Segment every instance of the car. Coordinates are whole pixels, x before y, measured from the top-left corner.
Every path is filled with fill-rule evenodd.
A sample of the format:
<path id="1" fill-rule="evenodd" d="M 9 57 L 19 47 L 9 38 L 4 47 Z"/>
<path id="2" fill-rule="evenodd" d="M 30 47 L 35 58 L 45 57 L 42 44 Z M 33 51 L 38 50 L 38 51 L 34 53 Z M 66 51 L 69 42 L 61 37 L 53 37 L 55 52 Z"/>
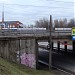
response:
<path id="1" fill-rule="evenodd" d="M 47 49 L 50 49 L 50 44 L 48 44 L 47 47 Z"/>

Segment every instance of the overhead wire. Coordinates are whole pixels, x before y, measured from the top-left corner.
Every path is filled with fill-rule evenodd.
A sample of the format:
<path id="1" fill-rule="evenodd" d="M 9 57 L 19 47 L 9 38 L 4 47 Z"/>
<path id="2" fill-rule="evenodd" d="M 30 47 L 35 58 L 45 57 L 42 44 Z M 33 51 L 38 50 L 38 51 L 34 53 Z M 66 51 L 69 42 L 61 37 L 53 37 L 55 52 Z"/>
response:
<path id="1" fill-rule="evenodd" d="M 12 8 L 15 9 L 14 7 L 9 7 L 9 6 L 18 6 L 21 7 L 22 6 L 22 7 L 48 8 L 48 9 L 53 9 L 54 7 L 55 9 L 58 8 L 58 9 L 62 9 L 63 8 L 63 9 L 69 9 L 69 10 L 72 9 L 72 7 L 61 7 L 61 6 L 38 6 L 39 5 L 7 4 L 7 3 L 4 3 L 4 4 L 7 8 L 12 9 Z M 73 2 L 57 1 L 57 0 L 55 0 L 56 3 L 67 3 L 67 4 L 73 4 Z M 49 14 L 39 14 L 37 16 L 40 16 L 41 17 L 42 15 L 49 15 Z M 32 14 L 28 14 L 28 15 L 33 16 Z M 21 11 L 25 13 L 26 11 Z M 65 17 L 69 17 L 69 16 L 65 16 Z M 23 17 L 19 17 L 19 18 L 23 18 Z M 2 3 L 0 3 L 0 6 Z M 22 14 L 24 14 L 22 13 Z M 49 1 L 49 0 L 48 0 Z M 16 8 L 17 9 L 17 8 Z M 40 16 L 41 15 L 41 16 Z"/>
<path id="2" fill-rule="evenodd" d="M 19 8 L 10 7 L 6 5 L 5 6 L 5 7 L 12 10 L 13 9 L 17 9 Z M 32 13 L 29 11 L 25 11 L 23 8 L 22 11 L 23 9 L 22 14 L 26 13 L 25 14 L 28 12 Z M 50 11 L 52 11 L 56 12 L 54 10 L 50 10 L 53 8 L 51 6 L 50 8 L 49 6 Z M 45 11 L 40 11 L 43 12 L 47 12 Z M 32 14 L 28 14 L 28 15 L 32 15 L 33 13 Z M 37 13 L 39 12 L 38 10 Z M 28 6 L 27 4 L 26 6 Z M 55 8 L 54 6 L 53 9 L 54 8 Z M 58 8 L 57 6 L 56 8 Z M 36 14 L 35 12 L 34 14 Z M 29 6 L 30 6 L 30 5 L 29 4 Z M 60 8 L 61 8 L 61 7 L 60 6 Z M 64 8 L 64 10 L 65 10 L 65 9 Z M 67 10 L 68 10 L 68 9 L 67 8 Z M 70 10 L 70 9 L 69 8 L 69 10 Z M 42 14 L 41 13 L 41 15 L 42 15 Z"/>
<path id="3" fill-rule="evenodd" d="M 13 6 L 11 5 L 18 6 L 29 7 L 40 7 L 51 8 L 63 8 L 66 9 L 71 7 L 65 7 L 53 6 L 43 6 L 33 5 L 29 5 L 17 4 L 10 4 L 4 3 L 4 5 L 8 5 Z M 2 4 L 1 2 L 0 4 Z"/>
<path id="4" fill-rule="evenodd" d="M 45 1 L 49 1 L 52 2 L 50 1 L 54 2 L 65 3 L 71 3 L 69 4 L 74 3 L 74 1 L 72 2 L 68 1 L 64 1 L 52 0 L 47 0 Z"/>

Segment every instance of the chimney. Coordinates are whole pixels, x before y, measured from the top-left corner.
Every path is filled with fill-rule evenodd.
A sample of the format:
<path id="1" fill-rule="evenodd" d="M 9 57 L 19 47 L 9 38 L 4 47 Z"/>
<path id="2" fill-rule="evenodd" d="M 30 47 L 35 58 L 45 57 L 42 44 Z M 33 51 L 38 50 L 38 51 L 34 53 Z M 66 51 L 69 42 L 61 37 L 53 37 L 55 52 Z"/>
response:
<path id="1" fill-rule="evenodd" d="M 4 23 L 4 10 L 2 13 L 2 23 Z"/>
<path id="2" fill-rule="evenodd" d="M 4 4 L 3 2 L 3 6 L 2 15 L 2 23 L 4 23 Z"/>

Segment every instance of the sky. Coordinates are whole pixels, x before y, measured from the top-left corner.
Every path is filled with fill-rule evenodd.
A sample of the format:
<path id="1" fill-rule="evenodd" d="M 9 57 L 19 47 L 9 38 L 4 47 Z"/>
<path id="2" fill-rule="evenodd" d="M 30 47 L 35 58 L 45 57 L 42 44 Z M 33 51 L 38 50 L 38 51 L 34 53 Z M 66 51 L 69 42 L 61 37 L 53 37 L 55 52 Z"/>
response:
<path id="1" fill-rule="evenodd" d="M 5 21 L 17 21 L 17 20 L 21 22 L 25 25 L 35 24 L 35 20 L 36 21 L 40 19 L 44 19 L 43 18 L 49 19 L 49 16 L 52 15 L 53 20 L 56 19 L 60 20 L 59 19 L 67 18 L 68 20 L 75 17 L 74 13 L 75 15 L 75 9 L 74 11 L 75 5 L 75 0 L 0 0 L 0 22 L 2 19 L 3 3 L 4 5 L 4 17 Z"/>

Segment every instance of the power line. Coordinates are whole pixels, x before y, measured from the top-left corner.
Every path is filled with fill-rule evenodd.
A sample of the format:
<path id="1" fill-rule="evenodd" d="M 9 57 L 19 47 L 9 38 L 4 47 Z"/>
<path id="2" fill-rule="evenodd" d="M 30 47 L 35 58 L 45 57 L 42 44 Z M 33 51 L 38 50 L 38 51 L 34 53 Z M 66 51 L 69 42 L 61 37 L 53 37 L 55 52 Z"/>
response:
<path id="1" fill-rule="evenodd" d="M 59 15 L 55 14 L 55 13 L 43 14 L 35 14 L 35 16 L 33 12 L 32 14 L 28 14 L 20 15 L 22 14 L 16 15 L 18 14 L 12 14 L 11 17 L 16 17 L 22 18 L 28 16 L 30 17 L 34 15 L 34 17 L 40 16 L 44 16 L 52 14 L 52 15 L 57 16 L 64 16 L 64 14 L 62 15 L 63 14 Z M 65 16 L 67 16 L 66 14 Z M 8 16 L 8 15 L 7 14 L 7 16 Z M 14 15 L 15 16 L 13 16 L 13 15 Z"/>
<path id="2" fill-rule="evenodd" d="M 62 12 L 64 10 L 58 10 L 50 8 L 51 9 L 41 10 L 37 10 L 37 8 L 35 13 L 40 12 L 46 12 L 50 11 L 53 12 L 57 11 L 58 13 L 58 11 Z M 15 8 L 7 6 L 5 7 L 9 9 L 10 10 L 14 10 L 19 8 Z M 23 9 L 21 11 L 25 13 L 25 12 L 29 12 L 27 10 Z M 34 9 L 33 11 L 29 11 L 31 13 L 35 11 Z M 66 10 L 71 10 L 69 9 L 63 9 Z"/>
<path id="3" fill-rule="evenodd" d="M 5 4 L 6 7 L 7 5 L 11 5 L 11 6 L 23 6 L 23 7 L 41 7 L 41 8 L 49 8 L 49 9 L 52 9 L 52 8 L 60 8 L 61 9 L 61 8 L 64 8 L 64 9 L 70 9 L 70 7 L 55 7 L 55 6 L 51 6 L 50 8 L 49 6 L 36 6 L 37 5 Z M 39 14 L 36 16 L 41 17 L 46 15 L 49 15 L 49 14 L 40 14 L 40 16 L 39 16 Z M 7 7 L 7 8 L 10 8 L 11 9 L 15 7 Z M 33 15 L 29 14 L 28 15 L 26 14 L 27 16 L 29 15 L 29 16 L 33 16 Z M 26 11 L 21 11 L 25 13 Z M 21 17 L 19 17 L 21 19 Z M 33 10 L 33 11 L 35 11 Z M 22 17 L 22 18 L 24 18 Z M 1 3 L 0 3 L 1 4 Z M 23 13 L 22 13 L 23 14 Z M 34 13 L 33 14 L 34 14 Z M 56 15 L 56 14 L 55 15 Z M 34 15 L 35 16 L 35 15 Z M 58 15 L 57 16 L 58 16 Z M 63 17 L 63 16 L 62 16 Z M 65 17 L 66 17 L 66 16 Z M 69 17 L 69 16 L 68 16 Z M 15 18 L 16 18 L 16 17 Z"/>
<path id="4" fill-rule="evenodd" d="M 41 6 L 31 5 L 27 5 L 15 4 L 3 4 L 6 5 L 11 5 L 18 6 L 29 7 L 36 7 L 47 8 L 62 8 L 67 9 L 72 7 L 65 7 L 53 6 Z M 1 2 L 0 4 L 2 4 Z"/>
<path id="5" fill-rule="evenodd" d="M 36 15 L 49 15 L 47 14 L 38 14 L 39 11 L 35 12 L 34 13 L 34 9 L 33 12 L 29 12 L 31 11 L 27 12 L 29 11 L 23 11 L 18 14 L 22 15 L 20 14 L 28 15 L 33 15 L 31 16 Z M 55 12 L 57 15 L 56 10 L 54 11 L 55 10 L 49 12 L 51 13 L 54 15 L 56 15 L 52 12 Z M 16 15 L 15 12 L 12 12 L 12 14 Z M 13 7 L 7 7 L 10 8 L 12 10 Z M 43 12 L 47 12 L 49 11 L 40 11 Z M 59 12 L 63 12 L 61 11 L 59 10 Z M 26 13 L 28 12 L 29 14 Z M 58 12 L 58 11 L 57 10 L 57 12 Z M 11 13 L 11 12 L 10 11 L 10 13 Z M 32 14 L 30 14 L 30 13 L 31 13 Z"/>
<path id="6" fill-rule="evenodd" d="M 47 1 L 54 2 L 65 3 L 73 3 L 75 2 L 71 2 L 63 1 L 51 0 L 45 0 Z"/>
<path id="7" fill-rule="evenodd" d="M 22 11 L 21 13 L 25 14 L 24 13 L 27 13 L 28 11 Z M 40 11 L 37 11 L 36 13 L 34 12 L 33 13 L 29 11 L 30 13 L 35 14 Z M 8 6 L 5 7 L 10 8 L 12 10 L 13 7 L 8 7 Z M 56 12 L 56 10 L 55 11 L 54 10 L 52 11 L 52 10 L 50 10 L 51 12 Z M 41 11 L 41 12 L 46 12 L 46 11 Z M 61 12 L 60 10 L 59 12 Z M 49 8 L 52 9 L 52 8 Z M 15 8 L 14 8 L 15 9 Z M 34 10 L 33 10 L 34 11 Z M 57 11 L 58 12 L 58 11 Z M 29 15 L 29 14 L 28 14 Z"/>

